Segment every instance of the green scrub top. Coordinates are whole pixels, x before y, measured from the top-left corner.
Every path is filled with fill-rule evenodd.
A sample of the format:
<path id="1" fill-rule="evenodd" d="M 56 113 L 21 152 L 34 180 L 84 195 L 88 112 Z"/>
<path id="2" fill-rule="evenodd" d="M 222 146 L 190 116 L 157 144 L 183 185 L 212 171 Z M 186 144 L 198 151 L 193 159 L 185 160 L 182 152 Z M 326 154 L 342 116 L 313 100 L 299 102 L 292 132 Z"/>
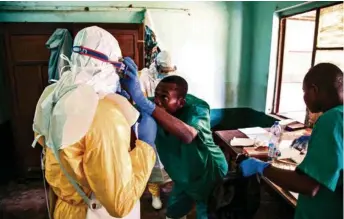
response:
<path id="1" fill-rule="evenodd" d="M 309 142 L 308 151 L 304 160 L 298 167 L 302 172 L 314 179 L 322 185 L 314 198 L 299 194 L 295 216 L 295 219 L 325 219 L 323 218 L 339 219 L 343 219 L 343 182 L 342 178 L 343 166 L 343 106 L 338 106 L 326 112 L 321 116 L 319 118 L 315 125 Z"/>
<path id="2" fill-rule="evenodd" d="M 50 37 L 46 43 L 46 47 L 50 50 L 50 55 L 48 71 L 48 83 L 53 82 L 53 80 L 59 80 L 60 78 L 60 72 L 64 67 L 69 65 L 69 63 L 65 60 L 60 58 L 60 54 L 64 54 L 65 55 L 69 58 L 71 57 L 73 44 L 73 40 L 71 35 L 67 29 L 61 29 L 59 28 L 55 30 L 55 31 Z M 68 70 L 68 68 L 67 68 L 63 70 Z"/>
<path id="3" fill-rule="evenodd" d="M 207 198 L 217 180 L 219 180 L 224 177 L 228 170 L 228 165 L 224 155 L 220 148 L 214 143 L 210 125 L 210 107 L 205 101 L 188 94 L 186 97 L 186 104 L 176 116 L 180 120 L 196 129 L 198 134 L 191 144 L 186 144 L 174 136 L 166 132 L 160 127 L 158 127 L 157 137 L 155 141 L 158 153 L 166 171 L 174 182 L 176 187 L 186 193 L 194 199 L 198 201 L 206 201 Z"/>

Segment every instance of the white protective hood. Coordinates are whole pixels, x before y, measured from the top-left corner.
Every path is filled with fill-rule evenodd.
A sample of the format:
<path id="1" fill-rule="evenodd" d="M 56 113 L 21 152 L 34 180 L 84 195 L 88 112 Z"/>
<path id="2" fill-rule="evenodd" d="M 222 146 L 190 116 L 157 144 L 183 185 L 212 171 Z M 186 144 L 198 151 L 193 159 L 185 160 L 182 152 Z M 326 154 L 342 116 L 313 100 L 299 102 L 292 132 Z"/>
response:
<path id="1" fill-rule="evenodd" d="M 87 132 L 92 123 L 94 115 L 96 111 L 99 99 L 108 97 L 118 105 L 131 126 L 134 124 L 138 118 L 139 114 L 125 98 L 115 93 L 119 85 L 119 78 L 113 65 L 89 56 L 73 53 L 69 62 L 71 67 L 69 71 L 62 72 L 62 77 L 58 82 L 47 87 L 41 96 L 37 104 L 34 120 L 33 129 L 37 134 L 45 137 L 45 144 L 56 151 L 79 141 Z M 104 54 L 112 61 L 117 61 L 122 55 L 118 42 L 111 34 L 103 29 L 96 26 L 92 26 L 83 29 L 76 35 L 73 46 L 82 46 Z"/>
<path id="2" fill-rule="evenodd" d="M 172 68 L 176 69 L 176 68 L 173 63 L 170 54 L 166 51 L 161 51 L 157 56 L 155 61 L 148 67 L 150 68 L 145 68 L 141 70 L 140 82 L 142 90 L 145 92 L 148 97 L 154 97 L 155 90 L 159 82 L 165 77 L 178 74 L 175 70 L 168 73 L 159 73 L 157 70 L 157 65 L 158 65 L 164 68 Z"/>

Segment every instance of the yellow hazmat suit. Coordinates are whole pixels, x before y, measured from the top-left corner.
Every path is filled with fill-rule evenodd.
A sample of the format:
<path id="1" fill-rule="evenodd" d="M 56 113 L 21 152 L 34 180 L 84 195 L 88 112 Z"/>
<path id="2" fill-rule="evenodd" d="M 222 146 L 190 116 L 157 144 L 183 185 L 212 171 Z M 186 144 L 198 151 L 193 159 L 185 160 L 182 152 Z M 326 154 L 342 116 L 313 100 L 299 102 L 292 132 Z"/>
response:
<path id="1" fill-rule="evenodd" d="M 130 145 L 131 127 L 137 118 L 133 119 L 128 112 L 132 112 L 135 110 L 128 102 L 124 103 L 121 96 L 102 90 L 106 86 L 94 86 L 98 82 L 93 77 L 91 86 L 95 87 L 96 94 L 102 94 L 97 103 L 94 111 L 93 118 L 85 134 L 76 142 L 70 145 L 63 145 L 59 151 L 60 160 L 64 168 L 89 197 L 93 194 L 110 215 L 118 218 L 128 215 L 140 198 L 145 188 L 155 162 L 155 152 L 151 146 L 140 140 L 136 140 L 136 144 L 134 149 L 130 151 Z M 45 176 L 48 183 L 57 197 L 57 201 L 54 210 L 54 219 L 82 219 L 86 218 L 88 207 L 82 198 L 61 170 L 60 165 L 55 156 L 52 149 L 44 145 L 46 140 L 43 135 L 38 141 L 44 148 L 46 152 L 45 159 Z M 83 39 L 88 38 L 88 39 L 98 37 L 100 42 L 93 43 L 98 46 L 97 48 L 87 45 L 91 49 L 98 50 L 112 58 L 107 49 L 106 44 L 111 47 L 110 41 L 116 40 L 109 33 L 102 29 L 97 27 L 90 27 L 83 30 Z M 37 107 L 41 106 L 43 101 L 52 93 L 57 86 L 52 85 L 46 88 L 39 101 Z M 91 59 L 93 66 L 100 64 L 99 60 L 95 60 Z M 86 81 L 79 78 L 78 85 Z M 104 83 L 110 80 L 104 80 L 104 77 L 99 77 Z M 62 105 L 69 103 L 66 100 Z M 99 47 L 102 43 L 105 47 Z M 91 69 L 87 69 L 88 74 Z M 58 101 L 63 101 L 63 97 Z M 101 41 L 105 38 L 106 42 Z M 74 125 L 76 128 L 81 126 Z M 71 65 L 73 65 L 73 56 Z M 75 80 L 78 81 L 78 75 Z M 37 135 L 42 133 L 34 133 Z"/>
<path id="2" fill-rule="evenodd" d="M 88 133 L 78 142 L 60 151 L 60 156 L 62 163 L 71 176 L 79 183 L 86 194 L 90 195 L 92 191 L 97 198 L 106 209 L 111 216 L 120 217 L 127 215 L 131 210 L 136 202 L 141 196 L 145 188 L 155 161 L 155 154 L 152 147 L 137 139 L 135 149 L 129 152 L 130 148 L 130 127 L 121 112 L 111 100 L 105 98 L 99 102 L 94 120 Z M 46 179 L 58 198 L 55 208 L 54 215 L 54 219 L 74 219 L 86 217 L 87 207 L 83 200 L 62 172 L 58 163 L 51 149 L 46 149 L 45 169 Z"/>

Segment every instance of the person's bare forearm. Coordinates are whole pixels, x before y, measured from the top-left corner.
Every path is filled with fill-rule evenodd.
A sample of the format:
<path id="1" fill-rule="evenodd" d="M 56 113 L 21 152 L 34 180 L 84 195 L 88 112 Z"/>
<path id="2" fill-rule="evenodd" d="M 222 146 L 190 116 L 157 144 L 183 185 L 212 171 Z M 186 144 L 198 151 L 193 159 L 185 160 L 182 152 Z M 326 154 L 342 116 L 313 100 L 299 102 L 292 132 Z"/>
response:
<path id="1" fill-rule="evenodd" d="M 163 109 L 158 106 L 156 106 L 155 110 L 154 110 L 152 115 L 153 117 L 161 127 L 169 133 L 175 136 L 183 141 L 183 142 L 188 144 L 192 142 L 195 137 L 197 136 L 197 132 L 196 129 L 191 126 L 190 126 L 177 118 L 171 115 Z"/>
<path id="2" fill-rule="evenodd" d="M 263 175 L 276 184 L 284 189 L 299 193 L 313 197 L 316 195 L 319 189 L 320 185 L 318 182 L 308 176 L 304 174 L 299 173 L 295 171 L 287 170 L 282 169 L 271 166 L 269 166 L 264 170 Z"/>

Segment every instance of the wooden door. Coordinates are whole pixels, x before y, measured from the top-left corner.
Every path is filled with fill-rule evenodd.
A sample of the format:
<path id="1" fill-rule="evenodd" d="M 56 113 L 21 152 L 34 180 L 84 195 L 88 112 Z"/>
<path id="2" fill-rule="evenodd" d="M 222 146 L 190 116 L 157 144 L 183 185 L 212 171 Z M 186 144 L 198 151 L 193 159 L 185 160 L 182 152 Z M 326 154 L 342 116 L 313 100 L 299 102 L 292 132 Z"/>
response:
<path id="1" fill-rule="evenodd" d="M 12 124 L 15 147 L 15 160 L 21 174 L 38 167 L 39 169 L 40 161 L 40 146 L 34 149 L 30 146 L 33 140 L 32 122 L 36 104 L 44 88 L 47 84 L 48 77 L 47 73 L 49 56 L 49 51 L 45 46 L 45 44 L 58 25 L 22 24 L 19 23 L 15 24 L 5 24 L 5 38 L 7 66 L 7 70 L 5 74 L 9 78 L 12 110 Z"/>
<path id="2" fill-rule="evenodd" d="M 73 36 L 81 29 L 89 25 L 82 24 L 64 23 L 4 23 L 6 51 L 6 76 L 10 85 L 11 102 L 12 112 L 12 123 L 15 146 L 16 163 L 19 169 L 21 175 L 26 174 L 31 171 L 39 170 L 40 166 L 40 147 L 33 149 L 31 146 L 33 139 L 32 123 L 37 102 L 48 81 L 48 64 L 50 53 L 45 44 L 53 32 L 58 28 L 65 28 L 69 30 Z M 107 24 L 102 27 L 106 29 L 118 39 L 123 55 L 132 57 L 141 66 L 143 66 L 143 44 L 139 42 L 143 40 L 143 25 L 121 24 Z"/>

